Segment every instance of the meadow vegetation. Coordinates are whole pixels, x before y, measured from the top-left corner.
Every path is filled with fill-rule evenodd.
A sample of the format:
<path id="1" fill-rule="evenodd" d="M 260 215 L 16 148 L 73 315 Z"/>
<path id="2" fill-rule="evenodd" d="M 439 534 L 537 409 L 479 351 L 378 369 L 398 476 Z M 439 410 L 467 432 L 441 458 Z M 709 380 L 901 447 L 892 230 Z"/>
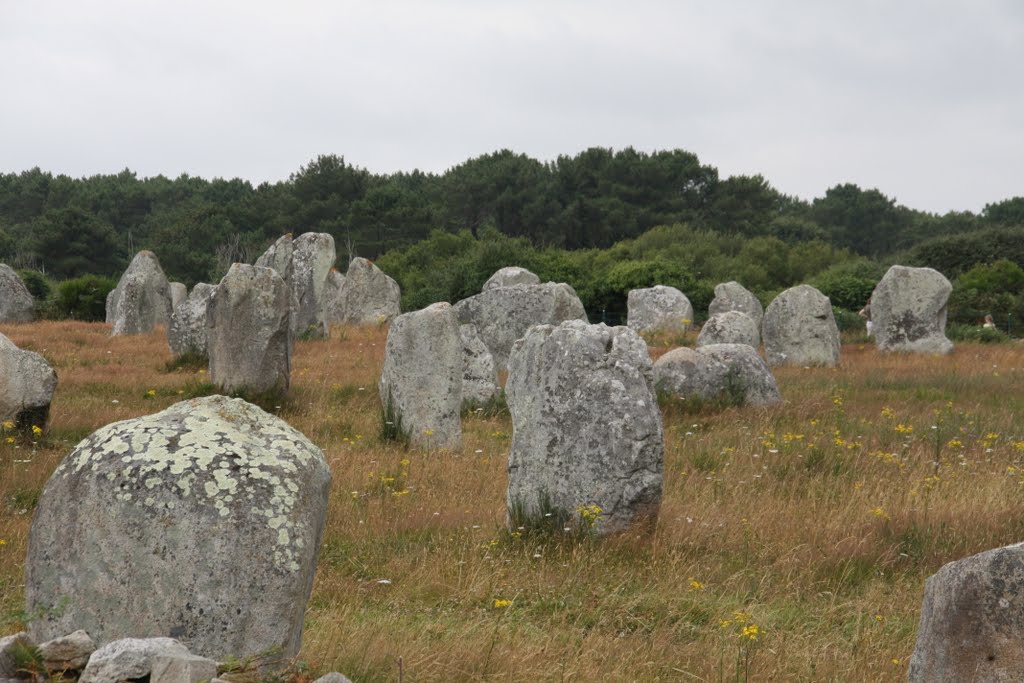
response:
<path id="1" fill-rule="evenodd" d="M 538 680 L 673 681 L 791 680 L 902 681 L 913 646 L 924 580 L 945 562 L 1024 538 L 1024 393 L 1024 348 L 1017 344 L 962 344 L 948 357 L 884 355 L 871 346 L 848 340 L 837 369 L 777 369 L 784 405 L 763 410 L 665 401 L 665 487 L 660 519 L 651 534 L 598 541 L 581 534 L 506 532 L 505 487 L 511 424 L 506 410 L 467 411 L 463 449 L 453 453 L 415 451 L 382 436 L 382 412 L 377 393 L 386 328 L 338 328 L 330 340 L 296 342 L 291 395 L 278 406 L 268 406 L 323 449 L 334 475 L 327 525 L 296 678 L 338 669 L 357 681 L 410 681 Z M 201 365 L 172 363 L 163 332 L 137 337 L 109 337 L 109 327 L 95 322 L 50 321 L 0 328 L 19 346 L 44 354 L 60 375 L 48 432 L 0 438 L 0 629 L 7 634 L 22 626 L 24 557 L 32 510 L 50 473 L 77 442 L 104 424 L 153 412 L 211 390 Z M 651 340 L 654 357 L 685 339 Z M 238 548 L 239 569 L 261 548 Z"/>

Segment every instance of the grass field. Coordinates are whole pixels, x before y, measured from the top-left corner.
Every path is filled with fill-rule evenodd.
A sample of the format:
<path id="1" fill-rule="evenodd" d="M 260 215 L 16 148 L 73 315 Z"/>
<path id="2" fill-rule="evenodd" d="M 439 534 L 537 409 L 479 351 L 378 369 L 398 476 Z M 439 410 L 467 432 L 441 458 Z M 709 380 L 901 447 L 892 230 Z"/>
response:
<path id="1" fill-rule="evenodd" d="M 605 540 L 515 537 L 504 532 L 506 465 L 511 429 L 509 416 L 469 415 L 464 421 L 464 448 L 455 454 L 408 451 L 379 439 L 381 417 L 376 388 L 387 330 L 379 328 L 336 328 L 332 340 L 296 343 L 292 393 L 276 412 L 325 450 L 334 475 L 329 514 L 298 670 L 305 677 L 336 669 L 357 681 L 428 681 L 825 681 L 903 681 L 914 641 L 924 579 L 947 561 L 1024 539 L 1024 346 L 960 345 L 951 357 L 882 356 L 871 346 L 846 344 L 838 369 L 778 369 L 784 405 L 769 409 L 695 410 L 674 402 L 664 405 L 666 442 L 664 496 L 659 523 L 650 537 Z M 106 423 L 159 411 L 184 397 L 206 392 L 205 374 L 193 368 L 166 371 L 170 356 L 163 335 L 111 338 L 102 324 L 46 322 L 1 328 L 17 345 L 46 355 L 61 377 L 46 437 L 0 440 L 0 633 L 17 630 L 23 604 L 23 561 L 32 508 L 50 473 L 79 440 Z M 239 567 L 261 548 L 239 548 Z"/>

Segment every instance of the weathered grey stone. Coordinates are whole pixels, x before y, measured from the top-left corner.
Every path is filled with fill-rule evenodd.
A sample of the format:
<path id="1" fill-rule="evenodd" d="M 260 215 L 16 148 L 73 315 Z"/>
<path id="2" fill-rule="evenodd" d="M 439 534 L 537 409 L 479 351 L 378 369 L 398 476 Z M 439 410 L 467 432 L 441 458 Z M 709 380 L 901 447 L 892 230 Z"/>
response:
<path id="1" fill-rule="evenodd" d="M 24 632 L 21 632 L 0 638 L 0 679 L 13 679 L 24 673 L 19 671 L 19 660 L 35 645 L 30 636 Z"/>
<path id="2" fill-rule="evenodd" d="M 344 316 L 344 322 L 352 324 L 378 324 L 389 321 L 399 314 L 401 294 L 399 284 L 384 273 L 372 263 L 364 258 L 356 257 L 350 263 L 341 288 L 338 305 Z"/>
<path id="3" fill-rule="evenodd" d="M 27 429 L 33 426 L 45 427 L 48 418 L 50 406 L 57 383 L 57 375 L 47 361 L 37 353 L 20 349 L 5 335 L 0 334 L 0 421 L 14 421 L 21 429 Z"/>
<path id="4" fill-rule="evenodd" d="M 112 336 L 150 333 L 157 325 L 168 326 L 172 312 L 170 286 L 155 254 L 149 251 L 141 251 L 134 258 L 120 279 L 113 299 Z"/>
<path id="5" fill-rule="evenodd" d="M 529 270 L 516 266 L 510 266 L 499 269 L 483 284 L 482 291 L 500 287 L 514 286 L 520 284 L 529 285 L 540 284 L 540 278 Z"/>
<path id="6" fill-rule="evenodd" d="M 804 284 L 783 291 L 769 304 L 762 322 L 762 336 L 769 366 L 791 365 L 832 367 L 837 364 L 840 354 L 840 338 L 829 298 L 812 286 Z"/>
<path id="7" fill-rule="evenodd" d="M 82 670 L 86 665 L 90 656 L 96 649 L 95 644 L 86 631 L 80 629 L 68 635 L 50 640 L 39 645 L 39 654 L 47 671 L 56 672 Z"/>
<path id="8" fill-rule="evenodd" d="M 1024 634 L 1024 543 L 985 552 L 945 565 L 926 581 L 916 645 L 910 662 L 908 680 L 912 683 L 959 683 L 965 681 L 981 683 L 1006 683 L 1024 680 L 1024 650 L 1020 647 Z"/>
<path id="9" fill-rule="evenodd" d="M 273 269 L 236 263 L 232 265 L 208 301 L 206 321 L 207 349 L 211 381 L 223 391 L 247 390 L 256 392 L 285 391 L 289 388 L 293 340 L 290 330 L 290 299 L 288 286 Z"/>
<path id="10" fill-rule="evenodd" d="M 630 290 L 627 299 L 627 326 L 639 332 L 655 332 L 682 333 L 688 330 L 693 321 L 694 311 L 690 300 L 677 288 L 661 285 L 649 288 Z"/>
<path id="11" fill-rule="evenodd" d="M 161 654 L 152 658 L 151 667 L 150 683 L 198 683 L 202 681 L 210 681 L 217 676 L 218 663 L 211 659 L 191 654 Z"/>
<path id="12" fill-rule="evenodd" d="M 480 338 L 475 326 L 468 324 L 462 324 L 459 329 L 463 347 L 463 366 L 462 399 L 464 405 L 479 405 L 486 404 L 500 394 L 501 389 L 497 380 L 497 372 L 492 355 Z"/>
<path id="13" fill-rule="evenodd" d="M 152 638 L 125 638 L 111 642 L 101 647 L 93 653 L 79 679 L 79 683 L 122 683 L 126 681 L 139 680 L 151 676 L 153 658 L 163 655 L 187 656 L 189 652 L 183 644 L 173 638 L 161 637 Z"/>
<path id="14" fill-rule="evenodd" d="M 725 365 L 727 369 L 727 390 L 742 392 L 744 405 L 765 406 L 779 403 L 782 399 L 774 376 L 769 367 L 753 348 L 744 344 L 716 344 L 701 347 L 698 351 Z"/>
<path id="15" fill-rule="evenodd" d="M 105 303 L 105 320 L 106 324 L 113 324 L 115 319 L 118 296 L 118 291 L 116 287 L 109 292 L 108 293 Z"/>
<path id="16" fill-rule="evenodd" d="M 661 503 L 663 459 L 662 420 L 653 389 L 652 366 L 646 345 L 636 332 L 626 327 L 610 327 L 571 320 L 558 326 L 542 325 L 532 327 L 512 348 L 506 394 L 514 426 L 508 469 L 508 506 L 511 524 L 542 516 L 550 508 L 590 527 L 585 508 L 596 505 L 599 510 L 592 529 L 599 534 L 614 533 L 655 519 Z"/>
<path id="17" fill-rule="evenodd" d="M 184 302 L 175 307 L 168 330 L 168 343 L 175 357 L 190 353 L 207 355 L 206 318 L 207 306 L 217 287 L 206 283 L 197 283 Z"/>
<path id="18" fill-rule="evenodd" d="M 298 653 L 304 613 L 311 589 L 326 510 L 331 472 L 320 450 L 285 422 L 239 399 L 212 396 L 179 403 L 159 413 L 108 425 L 81 442 L 53 473 L 40 498 L 29 535 L 25 589 L 28 614 L 39 615 L 28 624 L 34 638 L 42 641 L 82 627 L 101 645 L 126 636 L 174 635 L 196 653 L 210 658 L 246 657 L 278 650 L 284 659 Z"/>
<path id="19" fill-rule="evenodd" d="M 292 291 L 291 329 L 294 336 L 326 337 L 329 331 L 325 316 L 327 282 L 336 257 L 334 239 L 329 233 L 304 233 L 293 241 L 292 272 L 289 284 Z"/>
<path id="20" fill-rule="evenodd" d="M 314 683 L 353 683 L 350 679 L 338 672 L 331 672 L 324 675 L 314 681 Z"/>
<path id="21" fill-rule="evenodd" d="M 696 344 L 699 347 L 715 344 L 745 344 L 757 350 L 760 343 L 760 334 L 756 322 L 746 314 L 739 311 L 724 311 L 711 316 L 703 325 L 697 339 Z"/>
<path id="22" fill-rule="evenodd" d="M 755 322 L 755 326 L 759 329 L 761 325 L 763 314 L 763 307 L 757 297 L 735 281 L 717 284 L 714 290 L 715 296 L 709 306 L 709 317 L 728 311 L 738 311 L 746 314 Z"/>
<path id="23" fill-rule="evenodd" d="M 400 428 L 408 434 L 412 445 L 455 450 L 461 446 L 461 416 L 463 364 L 463 351 L 458 322 L 451 304 L 442 301 L 424 309 L 400 315 L 392 321 L 386 344 L 383 369 L 379 385 L 381 401 L 400 422 Z"/>
<path id="24" fill-rule="evenodd" d="M 661 356 L 654 364 L 653 369 L 655 385 L 657 389 L 683 399 L 699 399 L 703 401 L 710 401 L 722 398 L 727 388 L 728 366 L 712 357 L 697 350 L 685 347 L 678 347 Z"/>
<path id="25" fill-rule="evenodd" d="M 34 299 L 17 272 L 5 264 L 0 264 L 0 323 L 32 322 L 36 317 L 35 303 Z"/>
<path id="26" fill-rule="evenodd" d="M 292 233 L 288 233 L 281 237 L 264 252 L 255 262 L 254 266 L 270 268 L 276 271 L 285 282 L 290 282 L 293 268 L 293 260 L 294 246 Z"/>
<path id="27" fill-rule="evenodd" d="M 344 275 L 332 268 L 328 275 L 325 285 L 323 318 L 327 325 L 344 322 L 344 312 L 342 308 L 342 303 L 341 294 L 345 279 Z"/>
<path id="28" fill-rule="evenodd" d="M 188 289 L 183 283 L 177 282 L 170 282 L 169 284 L 171 300 L 172 312 L 182 303 L 188 298 Z"/>
<path id="29" fill-rule="evenodd" d="M 952 287 L 948 280 L 939 272 L 930 268 L 916 268 L 894 265 L 888 271 L 876 287 L 871 298 L 871 314 L 877 347 L 883 351 L 910 352 L 945 354 L 953 351 L 953 343 L 944 335 L 947 316 L 947 303 Z"/>
<path id="30" fill-rule="evenodd" d="M 499 370 L 507 366 L 509 353 L 514 342 L 523 336 L 531 326 L 545 324 L 556 325 L 567 320 L 586 320 L 586 313 L 582 303 L 572 287 L 563 283 L 547 283 L 539 285 L 521 285 L 493 288 L 458 302 L 454 307 L 461 323 L 475 325 L 481 338 L 491 353 Z"/>

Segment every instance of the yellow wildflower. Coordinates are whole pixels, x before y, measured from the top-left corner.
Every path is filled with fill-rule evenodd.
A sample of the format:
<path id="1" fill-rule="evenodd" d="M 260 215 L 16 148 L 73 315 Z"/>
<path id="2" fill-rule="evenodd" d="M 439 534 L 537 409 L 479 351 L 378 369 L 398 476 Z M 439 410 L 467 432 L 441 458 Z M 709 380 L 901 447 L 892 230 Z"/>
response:
<path id="1" fill-rule="evenodd" d="M 494 609 L 502 609 L 511 606 L 513 602 L 512 600 L 500 599 L 495 599 L 493 605 Z"/>

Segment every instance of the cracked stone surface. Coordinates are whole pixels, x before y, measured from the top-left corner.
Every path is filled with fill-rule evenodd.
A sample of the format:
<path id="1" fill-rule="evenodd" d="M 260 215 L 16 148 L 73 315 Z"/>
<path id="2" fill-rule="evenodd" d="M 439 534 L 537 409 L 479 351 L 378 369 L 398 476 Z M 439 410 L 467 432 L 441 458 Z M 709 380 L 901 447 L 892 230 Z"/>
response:
<path id="1" fill-rule="evenodd" d="M 714 289 L 715 297 L 710 303 L 708 313 L 709 317 L 727 311 L 737 311 L 747 314 L 755 323 L 756 327 L 760 330 L 763 314 L 763 307 L 758 298 L 736 281 L 717 284 Z"/>
<path id="2" fill-rule="evenodd" d="M 765 312 L 762 324 L 762 338 L 768 363 L 771 367 L 786 365 L 834 367 L 838 362 L 840 354 L 840 337 L 829 298 L 812 286 L 804 284 L 783 291 L 771 302 Z"/>

